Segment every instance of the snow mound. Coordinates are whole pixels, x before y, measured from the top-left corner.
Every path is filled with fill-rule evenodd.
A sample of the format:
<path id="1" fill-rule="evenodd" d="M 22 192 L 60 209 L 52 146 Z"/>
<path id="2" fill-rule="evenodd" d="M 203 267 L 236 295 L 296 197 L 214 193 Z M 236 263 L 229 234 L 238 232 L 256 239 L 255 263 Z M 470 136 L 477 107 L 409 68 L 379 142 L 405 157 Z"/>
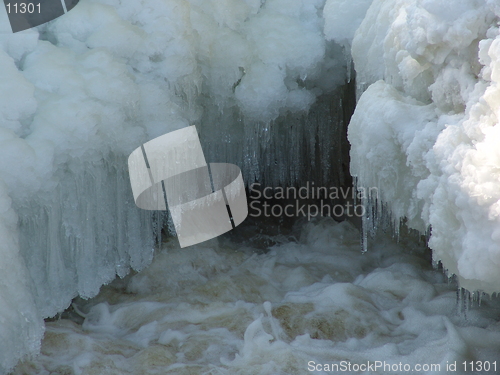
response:
<path id="1" fill-rule="evenodd" d="M 375 0 L 369 9 L 353 40 L 352 51 L 360 90 L 367 88 L 362 94 L 349 128 L 349 140 L 351 144 L 351 171 L 361 186 L 377 186 L 383 200 L 396 220 L 406 217 L 410 226 L 421 231 L 431 227 L 430 245 L 435 262 L 442 261 L 449 274 L 457 274 L 461 287 L 492 293 L 500 289 L 500 153 L 497 146 L 500 141 L 500 86 L 500 37 L 497 25 L 500 15 L 500 9 L 494 1 L 411 1 L 403 0 L 381 1 Z"/>

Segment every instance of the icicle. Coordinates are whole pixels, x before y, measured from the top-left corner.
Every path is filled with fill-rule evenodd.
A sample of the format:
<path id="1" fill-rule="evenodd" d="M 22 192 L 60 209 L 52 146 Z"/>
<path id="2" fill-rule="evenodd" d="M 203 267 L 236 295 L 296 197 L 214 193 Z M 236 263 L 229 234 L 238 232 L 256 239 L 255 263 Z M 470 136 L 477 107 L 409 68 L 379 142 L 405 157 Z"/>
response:
<path id="1" fill-rule="evenodd" d="M 361 242 L 361 249 L 362 253 L 366 253 L 368 250 L 368 242 L 372 239 L 374 239 L 381 225 L 385 228 L 388 217 L 378 195 L 373 196 L 371 189 L 357 185 L 359 180 L 355 179 L 355 187 L 357 194 L 356 204 L 361 204 L 364 208 L 362 217 Z"/>
<path id="2" fill-rule="evenodd" d="M 459 315 L 463 315 L 464 319 L 468 319 L 467 318 L 468 313 L 473 306 L 474 294 L 464 288 L 458 287 L 457 290 L 457 312 Z"/>
<path id="3" fill-rule="evenodd" d="M 222 162 L 234 163 L 242 169 L 244 179 L 248 185 L 256 181 L 267 186 L 302 186 L 308 181 L 314 181 L 317 186 L 343 186 L 350 183 L 350 177 L 347 171 L 349 146 L 346 134 L 347 125 L 354 108 L 354 83 L 335 89 L 331 94 L 318 97 L 308 112 L 284 112 L 272 122 L 261 122 L 247 118 L 234 106 L 220 111 L 207 102 L 203 116 L 197 125 L 206 159 Z"/>
<path id="4" fill-rule="evenodd" d="M 461 288 L 462 294 L 462 304 L 461 308 L 465 319 L 467 319 L 467 314 L 469 310 L 470 300 L 470 292 L 467 290 L 463 288 Z"/>
<path id="5" fill-rule="evenodd" d="M 351 52 L 350 45 L 346 43 L 343 47 L 343 52 L 344 58 L 346 62 L 346 68 L 347 82 L 351 82 L 352 64 L 352 57 Z"/>
<path id="6" fill-rule="evenodd" d="M 368 224 L 369 219 L 368 219 L 367 215 L 363 215 L 362 220 L 362 227 L 361 246 L 361 251 L 364 255 L 368 250 L 368 230 L 369 222 Z"/>
<path id="7" fill-rule="evenodd" d="M 37 197 L 32 201 L 16 207 L 19 216 L 20 244 L 21 252 L 33 280 L 37 305 L 44 317 L 52 316 L 59 311 L 65 308 L 76 294 L 86 297 L 91 297 L 99 291 L 100 286 L 112 280 L 117 275 L 123 278 L 129 271 L 130 267 L 139 270 L 151 262 L 153 245 L 151 213 L 137 208 L 134 204 L 124 158 L 118 158 L 111 155 L 103 161 L 73 165 L 59 176 L 59 183 L 52 193 Z"/>

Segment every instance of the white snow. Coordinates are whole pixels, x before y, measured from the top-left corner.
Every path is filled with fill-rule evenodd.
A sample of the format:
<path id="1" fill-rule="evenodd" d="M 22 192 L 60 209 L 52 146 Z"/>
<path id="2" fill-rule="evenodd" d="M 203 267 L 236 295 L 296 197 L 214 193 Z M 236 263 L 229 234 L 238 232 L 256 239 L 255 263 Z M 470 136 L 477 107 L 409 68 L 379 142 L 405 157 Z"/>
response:
<path id="1" fill-rule="evenodd" d="M 498 291 L 500 284 L 500 198 L 499 117 L 500 99 L 498 83 L 500 76 L 499 54 L 500 38 L 497 25 L 500 13 L 495 1 L 374 1 L 353 40 L 352 51 L 360 89 L 368 87 L 361 97 L 349 128 L 349 138 L 351 145 L 351 172 L 362 186 L 377 186 L 395 220 L 407 217 L 409 226 L 422 231 L 431 226 L 430 245 L 435 262 L 441 260 L 449 273 L 457 275 L 461 286 L 470 290 Z"/>
<path id="2" fill-rule="evenodd" d="M 363 20 L 367 11 L 373 0 L 327 0 L 324 7 L 323 14 L 325 20 L 324 27 L 324 34 L 328 40 L 336 40 L 337 42 L 346 46 L 350 46 L 355 33 Z"/>

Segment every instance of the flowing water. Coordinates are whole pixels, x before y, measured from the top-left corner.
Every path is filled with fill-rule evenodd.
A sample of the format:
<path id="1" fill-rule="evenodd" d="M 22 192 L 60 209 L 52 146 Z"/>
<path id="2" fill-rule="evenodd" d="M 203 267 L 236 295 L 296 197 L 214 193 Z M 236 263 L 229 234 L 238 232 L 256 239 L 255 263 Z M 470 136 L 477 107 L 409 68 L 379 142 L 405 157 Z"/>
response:
<path id="1" fill-rule="evenodd" d="M 409 235 L 401 234 L 399 244 L 383 232 L 379 234 L 368 252 L 362 254 L 359 249 L 360 232 L 350 223 L 324 218 L 309 222 L 299 221 L 291 225 L 266 219 L 251 220 L 229 235 L 181 250 L 175 238 L 169 238 L 157 248 L 153 262 L 147 269 L 104 286 L 97 297 L 89 300 L 77 299 L 65 314 L 47 323 L 40 356 L 19 363 L 12 374 L 79 374 L 250 374 L 327 374 L 340 373 L 331 370 L 345 369 L 344 373 L 387 374 L 415 374 L 482 373 L 463 370 L 463 361 L 486 361 L 492 367 L 500 352 L 499 299 L 484 298 L 480 306 L 471 306 L 465 314 L 457 303 L 457 286 L 441 272 L 432 268 L 428 249 Z M 456 363 L 457 372 L 446 371 L 451 367 Z"/>

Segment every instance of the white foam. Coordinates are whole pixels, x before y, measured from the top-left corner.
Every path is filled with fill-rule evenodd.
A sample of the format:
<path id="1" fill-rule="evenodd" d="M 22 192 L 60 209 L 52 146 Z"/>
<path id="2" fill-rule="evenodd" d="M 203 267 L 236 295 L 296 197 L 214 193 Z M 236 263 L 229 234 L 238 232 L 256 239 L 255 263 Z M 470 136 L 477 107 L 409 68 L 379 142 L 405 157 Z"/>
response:
<path id="1" fill-rule="evenodd" d="M 465 360 L 494 361 L 500 348 L 500 332 L 495 315 L 499 304 L 484 300 L 482 308 L 471 308 L 466 315 L 457 313 L 455 284 L 450 285 L 444 275 L 426 265 L 424 247 L 404 248 L 383 237 L 377 238 L 377 244 L 369 253 L 359 253 L 359 233 L 352 225 L 328 219 L 307 224 L 300 233 L 301 242 L 284 242 L 271 248 L 268 253 L 257 255 L 255 250 L 226 241 L 213 241 L 202 247 L 192 246 L 188 251 L 177 248 L 173 240 L 160 252 L 150 267 L 119 284 L 104 288 L 102 295 L 80 306 L 88 314 L 82 327 L 66 320 L 48 323 L 41 356 L 18 366 L 15 373 L 28 374 L 70 369 L 77 373 L 100 371 L 131 373 L 159 372 L 168 374 L 185 372 L 235 374 L 307 373 L 310 361 L 319 364 L 340 364 L 341 359 L 353 365 L 377 361 L 393 364 L 416 365 L 441 365 L 441 372 L 446 372 L 446 364 L 457 362 L 458 369 Z M 115 300 L 112 305 L 102 300 Z M 388 373 L 379 368 L 377 373 Z"/>

